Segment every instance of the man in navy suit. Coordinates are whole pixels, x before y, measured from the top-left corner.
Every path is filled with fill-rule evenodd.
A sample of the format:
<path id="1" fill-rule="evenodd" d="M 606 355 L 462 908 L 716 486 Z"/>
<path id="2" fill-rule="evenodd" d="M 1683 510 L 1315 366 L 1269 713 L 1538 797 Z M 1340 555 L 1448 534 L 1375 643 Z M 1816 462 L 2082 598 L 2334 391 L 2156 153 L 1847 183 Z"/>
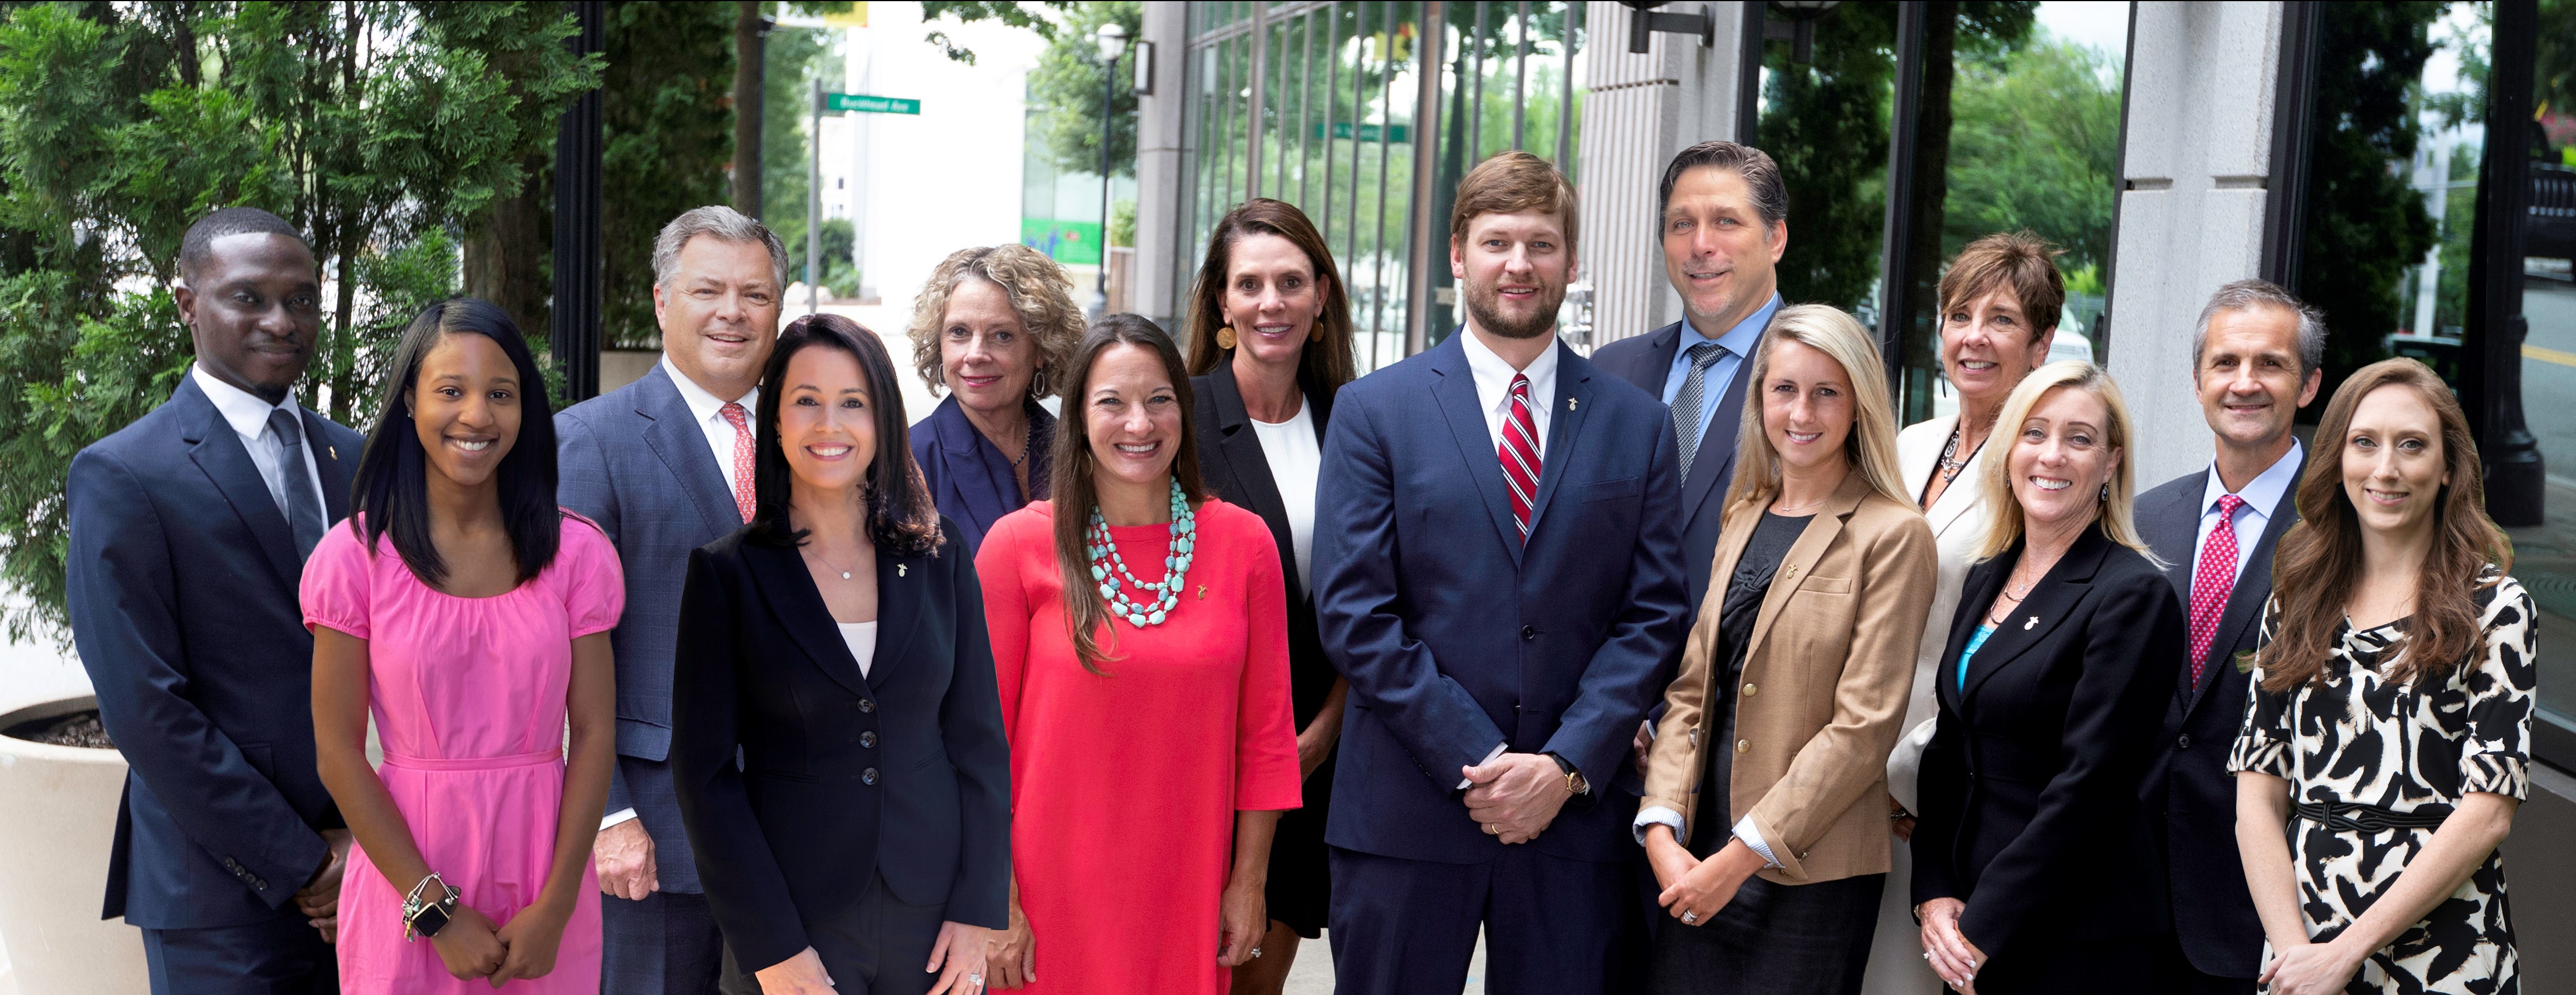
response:
<path id="1" fill-rule="evenodd" d="M 1785 251 L 1787 198 L 1778 165 L 1763 151 L 1729 141 L 1705 141 L 1682 151 L 1669 163 L 1660 183 L 1660 236 L 1668 281 L 1683 301 L 1685 320 L 1600 346 L 1591 359 L 1596 366 L 1649 392 L 1673 409 L 1666 429 L 1680 453 L 1684 556 L 1689 579 L 1688 598 L 1693 613 L 1707 592 L 1728 483 L 1732 476 L 1745 390 L 1744 377 L 1765 328 L 1782 305 L 1774 267 Z"/>
<path id="2" fill-rule="evenodd" d="M 2260 966 L 2263 932 L 2246 883 L 2235 837 L 2236 785 L 2225 764 L 2248 702 L 2248 677 L 2237 657 L 2256 646 L 2260 614 L 2272 591 L 2272 559 L 2277 542 L 2298 517 L 2293 498 L 2305 456 L 2292 430 L 2293 418 L 2320 390 L 2326 333 L 2320 313 L 2268 281 L 2244 280 L 2222 287 L 2202 311 L 2195 341 L 2193 384 L 2217 443 L 2214 463 L 2142 494 L 2134 509 L 2139 531 L 2167 568 L 2187 615 L 2188 657 L 2174 662 L 2173 693 L 2144 790 L 2147 811 L 2163 812 L 2159 829 L 2176 926 L 2163 957 L 2164 990 L 2195 995 L 2251 995 Z"/>
<path id="3" fill-rule="evenodd" d="M 779 239 L 760 223 L 723 206 L 686 211 L 658 233 L 653 257 L 655 310 L 664 345 L 663 360 L 630 386 L 567 408 L 557 416 L 561 504 L 596 521 L 619 550 L 626 588 L 625 614 L 611 636 L 617 667 L 617 763 L 594 857 L 603 893 L 603 991 L 623 995 L 706 995 L 717 990 L 723 947 L 682 822 L 669 757 L 678 615 L 690 551 L 738 530 L 752 515 L 756 386 L 777 337 L 785 253 Z"/>
<path id="4" fill-rule="evenodd" d="M 115 832 L 103 917 L 123 916 L 141 930 L 155 995 L 337 992 L 336 961 L 331 950 L 340 878 L 352 837 L 317 773 L 311 705 L 312 638 L 302 624 L 298 590 L 304 557 L 347 509 L 350 475 L 360 454 L 361 436 L 297 405 L 290 392 L 310 358 L 320 321 L 319 266 L 298 231 L 276 216 L 253 208 L 226 208 L 202 218 L 184 235 L 175 301 L 192 337 L 196 359 L 168 402 L 76 455 L 69 477 L 68 599 L 75 645 L 99 698 L 103 723 L 130 767 Z"/>
<path id="5" fill-rule="evenodd" d="M 1351 684 L 1328 834 L 1334 892 L 1328 919 L 1342 993 L 1459 992 L 1481 927 L 1486 938 L 1491 992 L 1604 993 L 1642 974 L 1642 914 L 1631 864 L 1636 797 L 1610 783 L 1628 761 L 1630 736 L 1668 681 L 1685 614 L 1674 446 L 1662 404 L 1556 342 L 1554 320 L 1575 260 L 1576 196 L 1561 174 L 1537 157 L 1511 151 L 1483 162 L 1461 182 L 1453 213 L 1451 262 L 1469 317 L 1443 344 L 1345 387 L 1321 456 L 1313 557 L 1321 639 Z"/>

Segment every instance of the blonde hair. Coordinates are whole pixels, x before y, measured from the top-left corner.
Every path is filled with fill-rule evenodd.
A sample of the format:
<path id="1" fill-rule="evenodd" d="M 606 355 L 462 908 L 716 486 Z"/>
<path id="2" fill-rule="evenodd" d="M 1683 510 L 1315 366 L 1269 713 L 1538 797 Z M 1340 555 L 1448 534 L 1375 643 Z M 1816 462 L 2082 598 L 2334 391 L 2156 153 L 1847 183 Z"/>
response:
<path id="1" fill-rule="evenodd" d="M 1868 332 L 1850 315 L 1829 305 L 1800 305 L 1779 310 L 1766 330 L 1752 362 L 1737 444 L 1738 457 L 1729 492 L 1727 515 L 1744 506 L 1765 504 L 1777 496 L 1781 487 L 1780 459 L 1764 427 L 1763 385 L 1777 344 L 1791 340 L 1823 352 L 1843 368 L 1855 402 L 1854 418 L 1843 447 L 1849 469 L 1860 474 L 1876 492 L 1910 508 L 1913 503 L 1903 482 L 1896 454 L 1897 425 L 1880 352 Z"/>
<path id="2" fill-rule="evenodd" d="M 2166 566 L 2138 535 L 2131 512 L 2135 494 L 2133 453 L 2133 419 L 2115 382 L 2103 369 L 2085 360 L 2066 360 L 2046 364 L 2025 377 L 2006 399 L 1990 433 L 2006 433 L 2004 450 L 1983 466 L 1980 481 L 1981 499 L 1991 511 L 1989 527 L 1973 556 L 1978 561 L 1990 560 L 2008 550 L 2025 535 L 2023 512 L 2010 487 L 2010 455 L 2022 425 L 2048 392 L 2062 387 L 2087 391 L 2102 400 L 2107 413 L 2104 443 L 2117 452 L 2106 499 L 2098 499 L 2098 521 L 2109 540 L 2138 552 L 2160 567 Z"/>
<path id="3" fill-rule="evenodd" d="M 1034 367 L 1027 395 L 1031 401 L 1054 394 L 1058 377 L 1086 331 L 1085 318 L 1073 299 L 1070 279 L 1053 260 L 1024 244 L 1006 244 L 957 250 L 937 265 L 917 298 L 907 332 L 913 344 L 915 368 L 934 398 L 945 390 L 941 339 L 948 306 L 956 288 L 968 279 L 981 279 L 1003 290 L 1034 348 Z"/>

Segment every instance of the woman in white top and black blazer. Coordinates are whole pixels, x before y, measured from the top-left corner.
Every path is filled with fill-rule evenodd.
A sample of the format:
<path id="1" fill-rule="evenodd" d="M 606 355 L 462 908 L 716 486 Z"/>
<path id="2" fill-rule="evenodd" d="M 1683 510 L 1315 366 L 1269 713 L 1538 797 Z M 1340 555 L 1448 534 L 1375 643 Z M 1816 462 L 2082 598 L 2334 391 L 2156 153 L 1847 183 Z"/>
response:
<path id="1" fill-rule="evenodd" d="M 691 554 L 678 629 L 671 756 L 681 812 L 713 914 L 727 939 L 723 990 L 734 995 L 818 995 L 832 991 L 980 995 L 989 930 L 1006 928 L 1010 859 L 1009 760 L 979 581 L 952 523 L 938 515 L 910 455 L 895 371 L 877 336 L 843 317 L 801 318 L 782 333 L 761 385 L 753 521 Z"/>

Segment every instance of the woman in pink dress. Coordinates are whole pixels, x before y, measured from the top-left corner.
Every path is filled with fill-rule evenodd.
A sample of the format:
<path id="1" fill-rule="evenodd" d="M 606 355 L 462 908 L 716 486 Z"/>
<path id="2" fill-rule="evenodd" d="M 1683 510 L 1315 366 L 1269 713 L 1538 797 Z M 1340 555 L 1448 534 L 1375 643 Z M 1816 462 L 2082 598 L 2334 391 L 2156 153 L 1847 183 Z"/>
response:
<path id="1" fill-rule="evenodd" d="M 512 321 L 490 303 L 463 297 L 431 306 L 407 330 L 393 359 L 396 371 L 357 474 L 355 514 L 316 545 L 300 588 L 306 623 L 315 633 L 314 700 L 320 773 L 357 838 L 337 912 L 340 984 L 351 995 L 488 992 L 590 994 L 599 990 L 601 929 L 589 853 L 607 793 L 613 745 L 613 672 L 608 637 L 622 610 L 623 585 L 615 552 L 596 526 L 555 506 L 555 444 L 541 375 Z M 369 769 L 364 742 L 370 710 L 384 751 L 382 770 Z"/>
<path id="2" fill-rule="evenodd" d="M 1233 968 L 1261 955 L 1269 848 L 1280 811 L 1300 806 L 1301 789 L 1291 709 L 1284 578 L 1273 537 L 1258 515 L 1205 496 L 1200 486 L 1187 373 L 1171 340 L 1151 321 L 1114 314 L 1094 327 L 1076 354 L 1058 428 L 1052 497 L 997 520 L 976 556 L 1011 757 L 1014 877 L 1009 930 L 999 936 L 984 977 L 994 987 L 1046 993 L 1217 995 L 1227 990 Z"/>

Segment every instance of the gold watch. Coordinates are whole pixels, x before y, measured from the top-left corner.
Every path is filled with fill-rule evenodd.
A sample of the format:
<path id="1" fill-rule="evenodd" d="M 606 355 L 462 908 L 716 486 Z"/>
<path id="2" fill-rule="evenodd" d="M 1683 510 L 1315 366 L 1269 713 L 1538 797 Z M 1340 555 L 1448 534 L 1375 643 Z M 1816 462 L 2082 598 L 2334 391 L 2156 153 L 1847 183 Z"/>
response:
<path id="1" fill-rule="evenodd" d="M 1572 795 L 1581 796 L 1588 794 L 1589 788 L 1588 780 L 1566 758 L 1552 752 L 1544 754 L 1557 763 L 1564 773 L 1565 783 Z"/>

